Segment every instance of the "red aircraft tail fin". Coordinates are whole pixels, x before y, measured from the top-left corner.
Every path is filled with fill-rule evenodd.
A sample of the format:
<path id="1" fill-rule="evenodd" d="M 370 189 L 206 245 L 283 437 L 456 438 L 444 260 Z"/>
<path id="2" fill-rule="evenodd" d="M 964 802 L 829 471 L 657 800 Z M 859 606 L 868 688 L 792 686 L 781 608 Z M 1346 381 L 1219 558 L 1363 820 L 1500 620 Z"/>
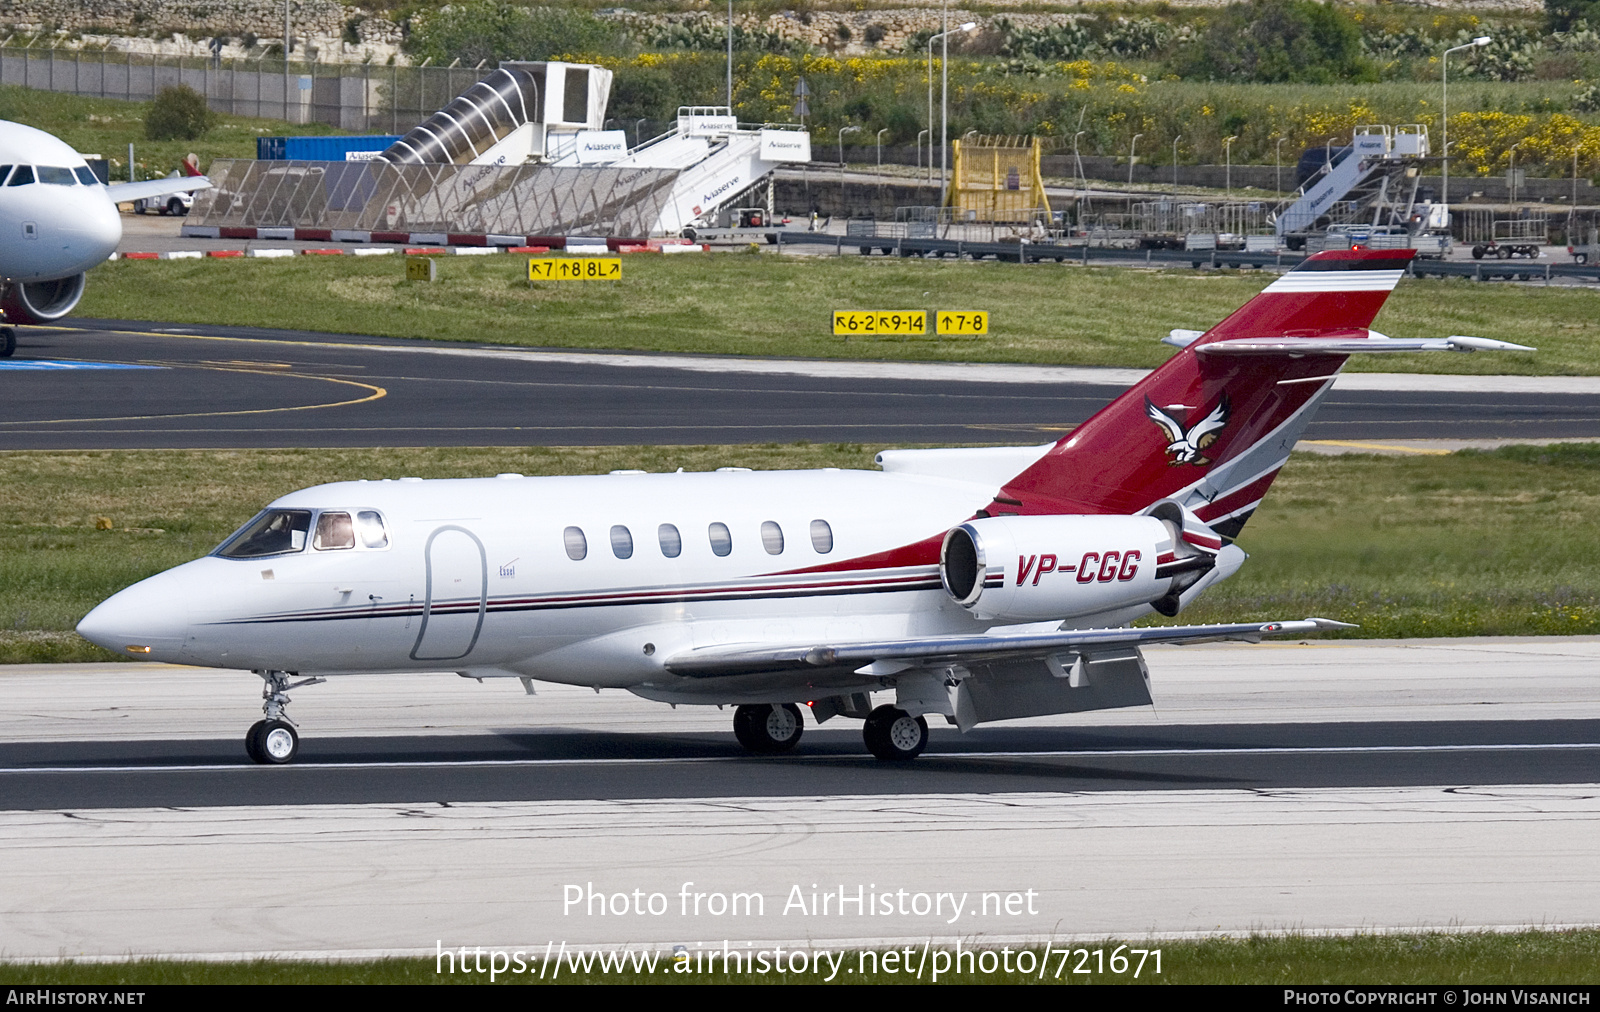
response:
<path id="1" fill-rule="evenodd" d="M 1137 513 L 1164 499 L 1176 499 L 1221 533 L 1233 537 L 1260 501 L 1328 390 L 1347 355 L 1325 350 L 1295 350 L 1295 338 L 1367 339 L 1369 326 L 1411 260 L 1412 250 L 1356 250 L 1319 252 L 1273 282 L 1262 293 L 1186 347 L 1056 444 L 1046 455 L 1005 485 L 987 513 Z M 1226 342 L 1257 339 L 1256 347 L 1227 349 Z"/>

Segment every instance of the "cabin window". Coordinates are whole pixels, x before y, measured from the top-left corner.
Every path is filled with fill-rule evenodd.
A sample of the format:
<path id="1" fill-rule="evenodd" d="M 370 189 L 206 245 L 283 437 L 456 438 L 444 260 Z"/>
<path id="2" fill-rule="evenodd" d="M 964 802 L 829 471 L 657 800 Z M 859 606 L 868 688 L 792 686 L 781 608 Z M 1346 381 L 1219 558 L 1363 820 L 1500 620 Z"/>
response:
<path id="1" fill-rule="evenodd" d="M 74 169 L 73 171 L 80 183 L 87 186 L 98 185 L 99 181 L 90 168 L 86 166 L 81 166 Z"/>
<path id="2" fill-rule="evenodd" d="M 677 558 L 682 552 L 682 540 L 679 530 L 673 524 L 665 523 L 658 526 L 658 536 L 661 552 L 666 558 Z"/>
<path id="3" fill-rule="evenodd" d="M 51 185 L 61 185 L 70 186 L 75 185 L 76 180 L 71 169 L 63 167 L 47 166 L 40 166 L 36 169 L 39 182 Z"/>
<path id="4" fill-rule="evenodd" d="M 352 549 L 356 541 L 350 514 L 346 512 L 323 512 L 318 519 L 313 546 L 318 550 Z"/>
<path id="5" fill-rule="evenodd" d="M 265 556 L 298 552 L 304 549 L 311 524 L 312 513 L 308 510 L 267 510 L 260 514 L 223 543 L 216 554 L 229 558 L 257 558 Z"/>
<path id="6" fill-rule="evenodd" d="M 732 542 L 731 533 L 727 525 L 720 522 L 712 522 L 708 528 L 708 536 L 713 553 L 720 557 L 728 556 L 732 549 Z"/>
<path id="7" fill-rule="evenodd" d="M 633 553 L 633 541 L 631 533 L 627 527 L 622 525 L 613 525 L 610 530 L 610 541 L 614 555 L 619 559 L 629 559 Z"/>
<path id="8" fill-rule="evenodd" d="M 760 531 L 764 549 L 770 555 L 781 555 L 784 549 L 784 537 L 780 526 L 776 522 L 766 521 L 761 524 Z"/>
<path id="9" fill-rule="evenodd" d="M 819 554 L 828 554 L 832 550 L 834 542 L 831 527 L 826 520 L 816 519 L 810 522 L 810 537 L 815 551 Z"/>
<path id="10" fill-rule="evenodd" d="M 31 165 L 19 165 L 6 185 L 11 186 L 18 186 L 30 184 L 34 182 L 34 174 Z"/>
<path id="11" fill-rule="evenodd" d="M 388 547 L 388 540 L 383 520 L 379 512 L 367 510 L 356 513 L 356 528 L 362 547 L 370 549 L 381 549 Z"/>
<path id="12" fill-rule="evenodd" d="M 564 541 L 566 553 L 571 560 L 578 561 L 585 559 L 587 552 L 587 544 L 585 534 L 578 526 L 567 526 L 564 531 Z"/>

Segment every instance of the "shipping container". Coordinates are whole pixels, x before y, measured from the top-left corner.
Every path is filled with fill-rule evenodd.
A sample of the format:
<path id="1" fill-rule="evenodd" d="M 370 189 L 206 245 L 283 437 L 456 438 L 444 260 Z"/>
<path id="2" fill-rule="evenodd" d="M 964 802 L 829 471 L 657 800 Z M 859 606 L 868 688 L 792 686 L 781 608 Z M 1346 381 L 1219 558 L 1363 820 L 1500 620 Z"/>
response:
<path id="1" fill-rule="evenodd" d="M 313 136 L 257 137 L 257 158 L 261 160 L 348 161 L 369 160 L 399 139 L 397 135 L 370 135 L 366 136 Z"/>

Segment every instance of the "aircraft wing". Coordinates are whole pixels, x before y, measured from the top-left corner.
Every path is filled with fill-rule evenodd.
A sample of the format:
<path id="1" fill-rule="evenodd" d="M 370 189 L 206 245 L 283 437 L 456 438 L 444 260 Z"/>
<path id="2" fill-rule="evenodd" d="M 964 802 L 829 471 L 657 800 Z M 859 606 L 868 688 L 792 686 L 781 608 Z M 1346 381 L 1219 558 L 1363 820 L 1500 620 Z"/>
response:
<path id="1" fill-rule="evenodd" d="M 796 645 L 776 648 L 739 645 L 699 648 L 670 658 L 664 666 L 674 674 L 690 677 L 712 677 L 759 672 L 849 667 L 858 668 L 877 661 L 906 661 L 918 666 L 1042 658 L 1058 654 L 1160 643 L 1195 643 L 1227 640 L 1257 642 L 1268 635 L 1300 635 L 1331 629 L 1356 628 L 1351 624 L 1313 617 L 1305 620 L 1161 627 L 1066 630 L 1018 635 L 986 635 L 867 641 L 834 645 Z"/>
<path id="2" fill-rule="evenodd" d="M 189 192 L 213 187 L 213 183 L 205 176 L 192 176 L 190 177 L 171 177 L 135 182 L 109 183 L 108 190 L 113 202 L 120 203 L 153 198 L 183 192 Z"/>

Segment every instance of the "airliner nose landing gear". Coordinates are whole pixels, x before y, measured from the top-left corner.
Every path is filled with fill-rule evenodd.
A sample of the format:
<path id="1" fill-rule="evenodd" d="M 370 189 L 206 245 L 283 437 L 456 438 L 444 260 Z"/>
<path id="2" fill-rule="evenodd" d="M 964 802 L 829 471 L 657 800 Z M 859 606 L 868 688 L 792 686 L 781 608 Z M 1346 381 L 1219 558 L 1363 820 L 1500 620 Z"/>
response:
<path id="1" fill-rule="evenodd" d="M 921 754 L 929 740 L 926 720 L 921 716 L 913 717 L 903 710 L 886 704 L 874 709 L 866 718 L 863 732 L 866 745 L 872 754 L 881 760 L 910 760 Z"/>
<path id="2" fill-rule="evenodd" d="M 803 723 L 799 708 L 793 703 L 779 704 L 750 704 L 737 706 L 734 716 L 734 731 L 739 742 L 746 750 L 756 754 L 775 754 L 790 750 L 799 742 L 803 732 Z"/>
<path id="3" fill-rule="evenodd" d="M 325 678 L 313 677 L 291 683 L 289 679 L 294 673 L 281 671 L 256 671 L 264 681 L 263 693 L 265 718 L 251 726 L 245 737 L 245 748 L 249 757 L 256 763 L 278 765 L 292 763 L 298 752 L 298 735 L 292 723 L 287 717 L 285 707 L 291 701 L 287 693 L 289 689 L 324 682 Z"/>

